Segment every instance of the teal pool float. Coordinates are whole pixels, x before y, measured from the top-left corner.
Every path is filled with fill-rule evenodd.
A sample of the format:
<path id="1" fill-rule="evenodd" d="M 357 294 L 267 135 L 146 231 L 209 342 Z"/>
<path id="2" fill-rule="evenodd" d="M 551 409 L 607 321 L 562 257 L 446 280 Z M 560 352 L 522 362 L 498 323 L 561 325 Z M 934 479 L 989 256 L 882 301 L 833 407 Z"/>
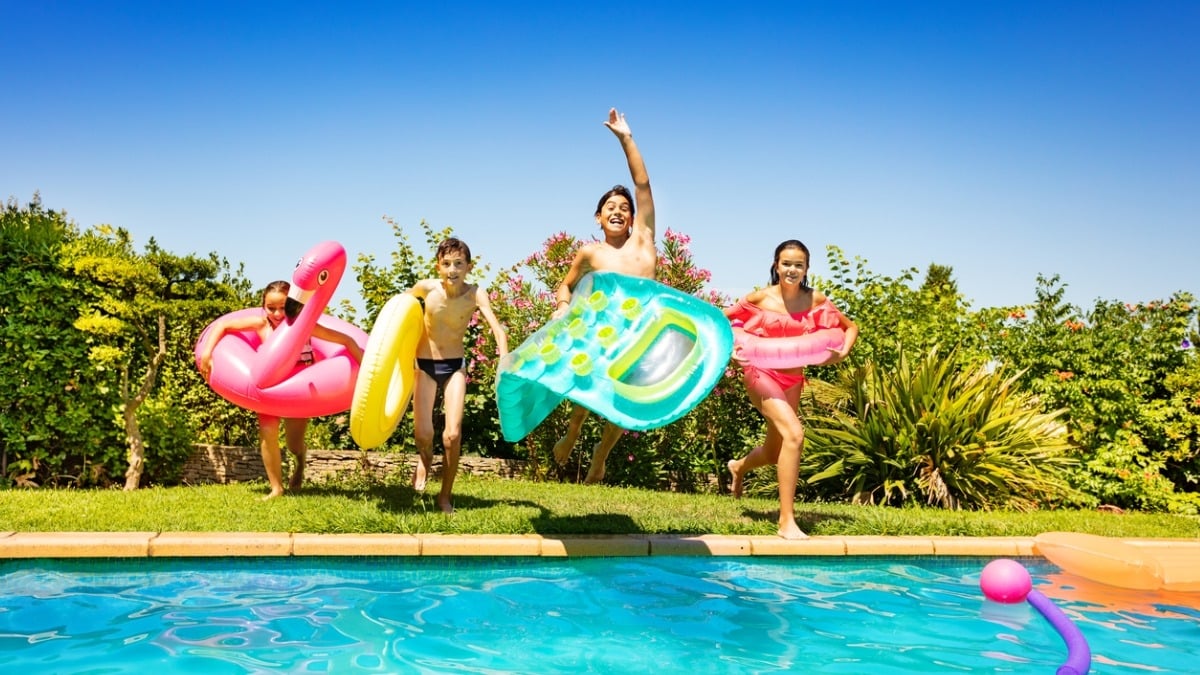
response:
<path id="1" fill-rule="evenodd" d="M 521 440 L 567 398 L 626 429 L 641 431 L 661 427 L 685 415 L 711 391 L 725 371 L 733 348 L 733 333 L 722 311 L 708 303 L 652 280 L 610 272 L 591 272 L 578 282 L 565 315 L 546 324 L 500 361 L 495 387 L 502 434 L 509 443 Z"/>

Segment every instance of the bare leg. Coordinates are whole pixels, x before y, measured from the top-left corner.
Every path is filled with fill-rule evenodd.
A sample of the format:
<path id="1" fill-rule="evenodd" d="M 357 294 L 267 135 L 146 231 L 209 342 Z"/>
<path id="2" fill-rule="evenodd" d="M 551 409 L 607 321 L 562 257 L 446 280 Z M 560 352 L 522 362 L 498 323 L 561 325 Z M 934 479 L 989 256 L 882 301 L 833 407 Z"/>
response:
<path id="1" fill-rule="evenodd" d="M 560 465 L 565 464 L 574 448 L 583 425 L 588 416 L 589 412 L 586 408 L 574 404 L 570 418 L 566 434 L 556 442 L 553 451 L 555 462 Z"/>
<path id="2" fill-rule="evenodd" d="M 800 456 L 804 437 L 803 427 L 796 413 L 800 391 L 798 387 L 788 392 L 788 400 L 767 399 L 762 402 L 762 411 L 767 420 L 769 431 L 773 426 L 780 439 L 780 447 L 776 460 L 780 510 L 778 525 L 778 535 L 789 540 L 808 538 L 796 523 L 794 508 L 796 485 L 798 480 Z"/>
<path id="3" fill-rule="evenodd" d="M 451 496 L 458 468 L 461 448 L 461 424 L 463 416 L 466 384 L 464 371 L 459 370 L 450 377 L 445 386 L 444 397 L 445 428 L 443 434 L 444 459 L 441 488 L 437 502 L 443 512 L 449 514 L 454 512 Z"/>
<path id="4" fill-rule="evenodd" d="M 437 392 L 437 385 L 435 380 L 425 372 L 418 370 L 413 399 L 414 431 L 414 441 L 418 451 L 418 461 L 413 476 L 413 489 L 419 492 L 424 490 L 432 468 L 432 449 L 434 432 L 433 423 L 433 408 Z"/>
<path id="5" fill-rule="evenodd" d="M 295 456 L 296 463 L 287 488 L 292 491 L 300 490 L 303 483 L 307 450 L 305 442 L 305 435 L 309 420 L 305 418 L 289 418 L 284 421 L 284 429 L 289 451 Z"/>
<path id="6" fill-rule="evenodd" d="M 778 459 L 782 440 L 774 425 L 768 424 L 764 443 L 756 447 L 740 460 L 731 460 L 726 464 L 732 476 L 731 493 L 736 498 L 741 498 L 743 491 L 743 483 L 745 475 L 752 470 L 765 466 L 776 463 Z M 761 405 L 759 400 L 756 406 Z"/>
<path id="7" fill-rule="evenodd" d="M 262 460 L 270 487 L 270 492 L 263 499 L 272 499 L 283 495 L 281 449 L 279 443 L 279 430 L 280 418 L 260 415 L 259 419 L 260 427 L 260 447 Z"/>
<path id="8" fill-rule="evenodd" d="M 594 447 L 590 468 L 585 480 L 585 484 L 593 484 L 602 482 L 605 475 L 605 465 L 608 456 L 619 440 L 624 430 L 610 422 L 607 422 L 600 440 Z"/>

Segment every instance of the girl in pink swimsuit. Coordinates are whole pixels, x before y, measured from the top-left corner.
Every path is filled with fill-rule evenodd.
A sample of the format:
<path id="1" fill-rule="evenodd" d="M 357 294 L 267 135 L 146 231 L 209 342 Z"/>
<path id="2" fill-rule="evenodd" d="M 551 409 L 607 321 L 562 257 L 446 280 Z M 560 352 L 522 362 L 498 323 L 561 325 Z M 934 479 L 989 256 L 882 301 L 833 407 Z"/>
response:
<path id="1" fill-rule="evenodd" d="M 732 475 L 732 491 L 735 497 L 741 497 L 743 478 L 748 471 L 772 464 L 777 466 L 780 503 L 778 535 L 787 539 L 800 539 L 808 537 L 795 522 L 794 505 L 804 433 L 797 411 L 805 380 L 803 368 L 777 370 L 754 367 L 743 358 L 736 347 L 731 359 L 743 369 L 744 380 L 751 403 L 767 419 L 766 440 L 742 458 L 729 461 L 727 465 Z M 858 327 L 838 310 L 826 296 L 807 285 L 810 255 L 806 246 L 798 240 L 787 240 L 777 246 L 770 274 L 771 285 L 752 292 L 723 312 L 741 330 L 762 337 L 792 337 L 809 333 L 819 328 L 840 327 L 847 334 L 841 350 L 830 350 L 830 358 L 822 365 L 831 365 L 844 359 L 857 339 Z"/>

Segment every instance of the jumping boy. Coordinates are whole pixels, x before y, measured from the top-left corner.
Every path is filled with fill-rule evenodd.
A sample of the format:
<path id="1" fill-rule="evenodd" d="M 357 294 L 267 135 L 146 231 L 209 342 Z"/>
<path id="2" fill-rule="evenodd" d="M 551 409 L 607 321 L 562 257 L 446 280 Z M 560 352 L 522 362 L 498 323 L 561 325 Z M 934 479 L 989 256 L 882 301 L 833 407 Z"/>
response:
<path id="1" fill-rule="evenodd" d="M 617 137 L 625 154 L 634 187 L 634 196 L 625 186 L 617 185 L 600 198 L 594 217 L 604 235 L 604 240 L 587 243 L 577 253 L 565 277 L 556 290 L 556 308 L 551 318 L 561 317 L 567 310 L 575 286 L 582 277 L 591 271 L 600 270 L 653 279 L 657 258 L 655 243 L 655 215 L 652 193 L 645 165 L 624 115 L 612 108 L 605 124 Z M 591 464 L 585 482 L 590 484 L 602 481 L 605 474 L 605 461 L 625 430 L 607 421 L 599 442 L 594 446 Z M 560 465 L 566 462 L 574 448 L 582 427 L 589 413 L 588 409 L 574 405 L 566 434 L 554 445 L 554 458 Z"/>

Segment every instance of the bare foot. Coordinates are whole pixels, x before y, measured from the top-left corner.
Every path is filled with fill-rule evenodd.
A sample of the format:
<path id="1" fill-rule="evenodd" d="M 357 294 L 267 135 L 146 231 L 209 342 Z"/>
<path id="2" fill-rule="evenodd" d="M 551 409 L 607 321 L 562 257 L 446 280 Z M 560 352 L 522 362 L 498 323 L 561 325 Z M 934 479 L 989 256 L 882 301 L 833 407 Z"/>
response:
<path id="1" fill-rule="evenodd" d="M 266 501 L 283 496 L 284 492 L 282 489 L 273 489 L 269 494 L 262 497 L 262 501 Z"/>
<path id="2" fill-rule="evenodd" d="M 800 540 L 807 539 L 810 537 L 801 530 L 794 520 L 785 524 L 781 523 L 777 534 L 781 537 L 788 540 Z"/>
<path id="3" fill-rule="evenodd" d="M 743 474 L 734 468 L 738 460 L 730 460 L 726 463 L 732 477 L 732 481 L 730 487 L 733 498 L 740 498 L 743 493 Z"/>
<path id="4" fill-rule="evenodd" d="M 419 456 L 417 464 L 414 470 L 412 485 L 415 491 L 422 492 L 425 488 L 428 474 L 428 470 L 425 459 Z"/>
<path id="5" fill-rule="evenodd" d="M 586 484 L 596 484 L 602 482 L 606 474 L 605 461 L 607 457 L 607 452 L 603 458 L 597 456 L 602 442 L 597 442 L 593 448 L 591 465 L 584 482 Z"/>
<path id="6" fill-rule="evenodd" d="M 567 435 L 557 441 L 553 448 L 553 454 L 555 462 L 559 465 L 565 465 L 574 447 L 574 442 Z"/>
<path id="7" fill-rule="evenodd" d="M 448 499 L 444 501 L 440 496 L 437 501 L 438 505 L 442 512 L 448 515 L 454 513 L 454 508 L 452 504 Z"/>

